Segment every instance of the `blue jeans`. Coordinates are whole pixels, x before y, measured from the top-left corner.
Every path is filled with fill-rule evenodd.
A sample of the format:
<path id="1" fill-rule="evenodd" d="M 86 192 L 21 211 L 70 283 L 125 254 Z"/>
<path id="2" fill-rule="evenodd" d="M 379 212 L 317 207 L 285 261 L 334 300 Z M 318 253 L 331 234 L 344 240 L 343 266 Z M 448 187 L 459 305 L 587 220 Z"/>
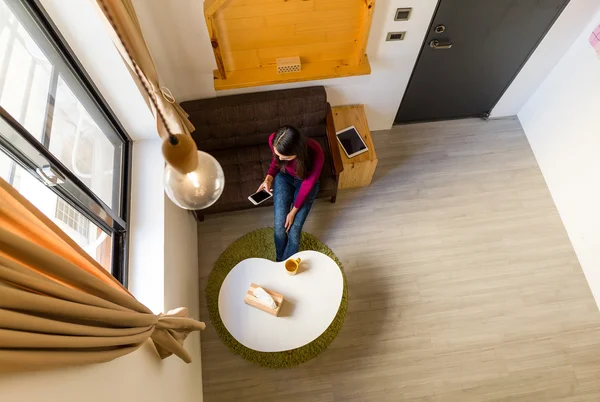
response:
<path id="1" fill-rule="evenodd" d="M 317 182 L 296 214 L 293 224 L 286 234 L 285 224 L 286 218 L 292 207 L 303 180 L 282 172 L 280 172 L 275 176 L 273 189 L 274 199 L 275 233 L 276 261 L 282 261 L 287 259 L 294 254 L 298 252 L 301 238 L 302 228 L 314 201 L 319 190 L 319 182 Z"/>

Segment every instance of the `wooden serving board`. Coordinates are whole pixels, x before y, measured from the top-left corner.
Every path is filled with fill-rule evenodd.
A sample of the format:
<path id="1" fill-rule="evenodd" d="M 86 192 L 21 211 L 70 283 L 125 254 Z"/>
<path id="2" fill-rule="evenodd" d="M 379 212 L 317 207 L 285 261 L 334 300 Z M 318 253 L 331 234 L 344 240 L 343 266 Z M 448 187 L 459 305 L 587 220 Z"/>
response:
<path id="1" fill-rule="evenodd" d="M 275 309 L 271 309 L 258 301 L 258 299 L 253 295 L 253 291 L 257 288 L 262 286 L 251 283 L 249 288 L 244 298 L 244 302 L 249 305 L 256 308 L 275 316 L 278 316 L 279 313 L 284 300 L 284 297 L 280 294 L 272 291 L 266 288 L 262 287 L 273 299 L 277 306 Z"/>

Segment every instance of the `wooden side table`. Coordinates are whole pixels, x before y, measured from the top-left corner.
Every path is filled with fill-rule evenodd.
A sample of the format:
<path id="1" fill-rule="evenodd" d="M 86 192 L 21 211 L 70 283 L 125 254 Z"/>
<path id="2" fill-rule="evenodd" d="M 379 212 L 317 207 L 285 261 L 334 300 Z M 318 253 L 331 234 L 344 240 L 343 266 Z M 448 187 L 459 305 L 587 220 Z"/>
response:
<path id="1" fill-rule="evenodd" d="M 352 158 L 348 158 L 338 141 L 344 170 L 340 174 L 338 185 L 338 189 L 356 188 L 367 186 L 371 183 L 378 161 L 365 113 L 363 105 L 350 105 L 348 106 L 340 106 L 332 108 L 333 118 L 336 131 L 340 131 L 354 125 L 362 137 L 369 150 L 366 152 Z"/>

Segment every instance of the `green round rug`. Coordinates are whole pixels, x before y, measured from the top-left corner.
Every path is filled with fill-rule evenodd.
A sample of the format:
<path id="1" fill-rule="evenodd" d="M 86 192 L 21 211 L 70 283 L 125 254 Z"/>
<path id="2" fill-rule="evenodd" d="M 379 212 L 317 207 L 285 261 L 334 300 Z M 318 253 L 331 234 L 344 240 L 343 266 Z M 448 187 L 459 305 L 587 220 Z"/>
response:
<path id="1" fill-rule="evenodd" d="M 221 286 L 229 272 L 241 261 L 248 258 L 263 258 L 275 261 L 274 235 L 273 228 L 264 228 L 249 233 L 241 237 L 234 242 L 221 254 L 209 276 L 205 291 L 211 322 L 222 341 L 236 354 L 250 361 L 265 367 L 276 368 L 290 368 L 305 362 L 317 356 L 327 348 L 338 334 L 341 328 L 346 314 L 348 299 L 346 280 L 344 275 L 344 284 L 342 298 L 338 312 L 331 324 L 318 338 L 302 347 L 282 352 L 261 352 L 250 349 L 238 342 L 228 331 L 221 320 L 218 307 L 218 297 Z M 313 235 L 303 232 L 299 251 L 312 250 L 320 252 L 328 256 L 334 260 L 343 272 L 340 261 L 330 249 Z"/>

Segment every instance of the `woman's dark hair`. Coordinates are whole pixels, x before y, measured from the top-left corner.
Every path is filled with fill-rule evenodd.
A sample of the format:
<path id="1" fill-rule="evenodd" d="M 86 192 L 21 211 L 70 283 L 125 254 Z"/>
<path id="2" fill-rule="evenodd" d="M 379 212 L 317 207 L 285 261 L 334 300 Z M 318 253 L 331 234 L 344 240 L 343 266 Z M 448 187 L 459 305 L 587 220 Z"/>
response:
<path id="1" fill-rule="evenodd" d="M 286 156 L 291 156 L 296 155 L 296 176 L 303 179 L 307 176 L 312 167 L 312 161 L 308 149 L 305 136 L 296 128 L 292 126 L 286 125 L 276 131 L 273 140 L 273 148 L 280 154 Z M 284 171 L 288 161 L 282 160 L 275 154 L 279 166 L 282 171 Z"/>

